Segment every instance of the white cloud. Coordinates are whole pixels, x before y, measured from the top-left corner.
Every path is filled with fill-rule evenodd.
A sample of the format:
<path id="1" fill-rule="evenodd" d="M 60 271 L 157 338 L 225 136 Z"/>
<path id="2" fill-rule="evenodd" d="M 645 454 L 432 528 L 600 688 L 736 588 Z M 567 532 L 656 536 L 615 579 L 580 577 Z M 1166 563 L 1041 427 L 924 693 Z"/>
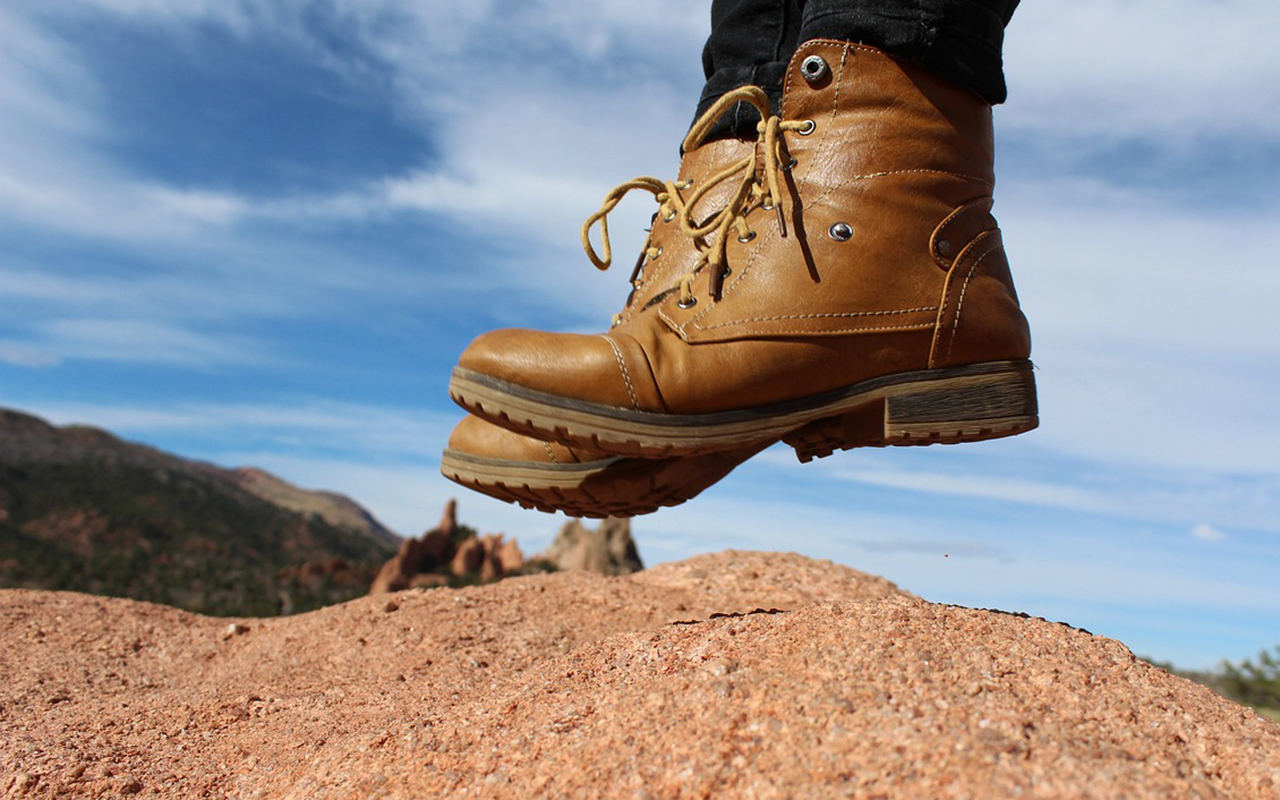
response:
<path id="1" fill-rule="evenodd" d="M 11 365 L 30 368 L 38 368 L 54 366 L 59 363 L 58 357 L 39 348 L 30 345 L 0 340 L 0 361 Z"/>
<path id="2" fill-rule="evenodd" d="M 1191 531 L 1191 535 L 1196 539 L 1207 542 L 1220 542 L 1226 539 L 1226 534 L 1220 530 L 1206 523 L 1198 523 Z"/>
<path id="3" fill-rule="evenodd" d="M 1060 0 L 1021 4 L 1006 35 L 1006 62 L 1012 100 L 1000 115 L 1000 122 L 1055 141 L 1071 137 L 1135 137 L 1186 143 L 1204 135 L 1280 136 L 1280 60 L 1276 54 L 1274 32 L 1280 25 L 1280 6 L 1270 0 Z"/>
<path id="4" fill-rule="evenodd" d="M 242 366 L 271 364 L 274 359 L 259 342 L 240 334 L 231 335 L 202 332 L 183 326 L 153 321 L 112 318 L 61 318 L 35 324 L 27 342 L 0 341 L 1 345 L 18 354 L 27 353 L 30 361 L 49 364 L 78 359 L 208 367 L 233 364 Z"/>
<path id="5" fill-rule="evenodd" d="M 90 424 L 124 435 L 147 435 L 153 437 L 203 437 L 204 447 L 212 443 L 227 451 L 226 442 L 270 441 L 285 451 L 308 448 L 359 453 L 370 461 L 393 461 L 400 464 L 405 459 L 434 458 L 443 447 L 449 432 L 464 412 L 448 413 L 304 398 L 295 403 L 173 403 L 160 407 L 143 404 L 31 403 L 25 407 L 56 424 Z"/>

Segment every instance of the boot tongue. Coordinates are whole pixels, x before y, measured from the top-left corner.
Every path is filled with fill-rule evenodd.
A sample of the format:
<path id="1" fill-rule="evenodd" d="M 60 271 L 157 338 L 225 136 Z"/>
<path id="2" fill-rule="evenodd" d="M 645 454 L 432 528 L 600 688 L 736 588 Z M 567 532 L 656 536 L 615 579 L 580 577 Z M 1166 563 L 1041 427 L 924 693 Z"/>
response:
<path id="1" fill-rule="evenodd" d="M 731 164 L 749 156 L 756 145 L 755 139 L 748 140 L 729 138 L 706 142 L 684 156 L 679 177 L 681 181 L 704 180 Z M 700 200 L 696 216 L 704 217 L 724 206 L 730 199 L 737 187 L 732 181 L 723 181 Z"/>
<path id="2" fill-rule="evenodd" d="M 679 220 L 664 221 L 660 216 L 654 219 L 650 244 L 662 246 L 662 254 L 657 260 L 648 260 L 641 252 L 640 257 L 644 260 L 640 284 L 632 293 L 622 314 L 622 324 L 651 306 L 655 297 L 663 295 L 675 286 L 679 277 L 692 268 L 700 254 L 693 241 L 681 231 Z M 683 155 L 677 183 L 683 195 L 687 196 L 703 182 L 728 166 L 750 155 L 757 141 L 728 138 L 706 142 Z M 729 202 L 736 187 L 733 181 L 723 181 L 706 194 L 693 212 L 700 217 L 708 217 Z"/>

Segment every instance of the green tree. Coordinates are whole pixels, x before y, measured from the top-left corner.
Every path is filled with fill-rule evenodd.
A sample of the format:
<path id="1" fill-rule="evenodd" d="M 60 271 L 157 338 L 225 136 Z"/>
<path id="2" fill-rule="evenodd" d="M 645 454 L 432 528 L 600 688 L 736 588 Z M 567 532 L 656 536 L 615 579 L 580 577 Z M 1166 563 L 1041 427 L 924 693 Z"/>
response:
<path id="1" fill-rule="evenodd" d="M 1237 665 L 1224 661 L 1222 668 L 1222 689 L 1229 697 L 1245 704 L 1261 708 L 1280 709 L 1280 644 L 1273 648 L 1274 654 L 1265 650 L 1260 652 L 1257 663 L 1247 659 Z"/>

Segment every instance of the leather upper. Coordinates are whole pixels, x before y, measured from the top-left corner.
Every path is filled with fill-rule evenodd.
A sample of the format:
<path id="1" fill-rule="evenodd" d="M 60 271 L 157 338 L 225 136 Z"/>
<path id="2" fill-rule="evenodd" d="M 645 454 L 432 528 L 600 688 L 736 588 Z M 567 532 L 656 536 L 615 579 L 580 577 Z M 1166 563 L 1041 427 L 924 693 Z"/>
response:
<path id="1" fill-rule="evenodd" d="M 863 45 L 818 40 L 805 43 L 793 57 L 784 89 L 783 120 L 813 120 L 811 134 L 789 131 L 782 138 L 794 165 L 786 172 L 782 203 L 785 237 L 773 210 L 754 205 L 744 215 L 753 237 L 733 237 L 725 249 L 729 273 L 715 298 L 705 268 L 693 280 L 694 306 L 683 308 L 668 285 L 697 260 L 697 250 L 671 230 L 679 224 L 656 221 L 652 240 L 663 243 L 663 257 L 644 266 L 635 296 L 611 332 L 594 336 L 501 330 L 481 337 L 462 355 L 462 366 L 527 387 L 598 404 L 665 413 L 706 413 L 798 399 L 889 373 L 1030 356 L 1029 328 L 1020 310 L 991 204 L 993 151 L 990 107 L 978 96 L 935 77 L 922 68 Z M 681 176 L 697 178 L 748 145 L 711 143 L 686 155 Z M 824 58 L 830 69 L 812 86 L 800 76 L 800 63 L 811 54 Z M 843 242 L 831 234 L 836 224 L 853 233 Z"/>

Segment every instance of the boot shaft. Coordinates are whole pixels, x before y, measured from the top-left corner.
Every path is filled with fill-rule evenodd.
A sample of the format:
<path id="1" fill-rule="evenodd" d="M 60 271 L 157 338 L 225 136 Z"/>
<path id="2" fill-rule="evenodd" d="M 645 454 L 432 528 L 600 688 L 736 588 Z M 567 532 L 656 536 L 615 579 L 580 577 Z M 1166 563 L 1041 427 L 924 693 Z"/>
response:
<path id="1" fill-rule="evenodd" d="M 903 369 L 936 366 L 989 349 L 992 358 L 1027 358 L 1030 336 L 1018 304 L 990 205 L 994 180 L 991 108 L 981 97 L 936 78 L 921 67 L 861 45 L 813 40 L 800 48 L 792 60 L 784 90 L 783 118 L 807 125 L 785 136 L 786 186 L 780 199 L 785 225 L 774 223 L 775 211 L 758 206 L 744 213 L 751 235 L 727 244 L 728 275 L 717 298 L 706 275 L 699 280 L 699 304 L 686 309 L 668 299 L 660 308 L 660 318 L 687 343 L 890 334 L 894 349 L 903 350 L 900 334 L 912 334 L 925 344 L 902 351 Z M 971 318 L 982 317 L 981 325 L 958 324 Z"/>

